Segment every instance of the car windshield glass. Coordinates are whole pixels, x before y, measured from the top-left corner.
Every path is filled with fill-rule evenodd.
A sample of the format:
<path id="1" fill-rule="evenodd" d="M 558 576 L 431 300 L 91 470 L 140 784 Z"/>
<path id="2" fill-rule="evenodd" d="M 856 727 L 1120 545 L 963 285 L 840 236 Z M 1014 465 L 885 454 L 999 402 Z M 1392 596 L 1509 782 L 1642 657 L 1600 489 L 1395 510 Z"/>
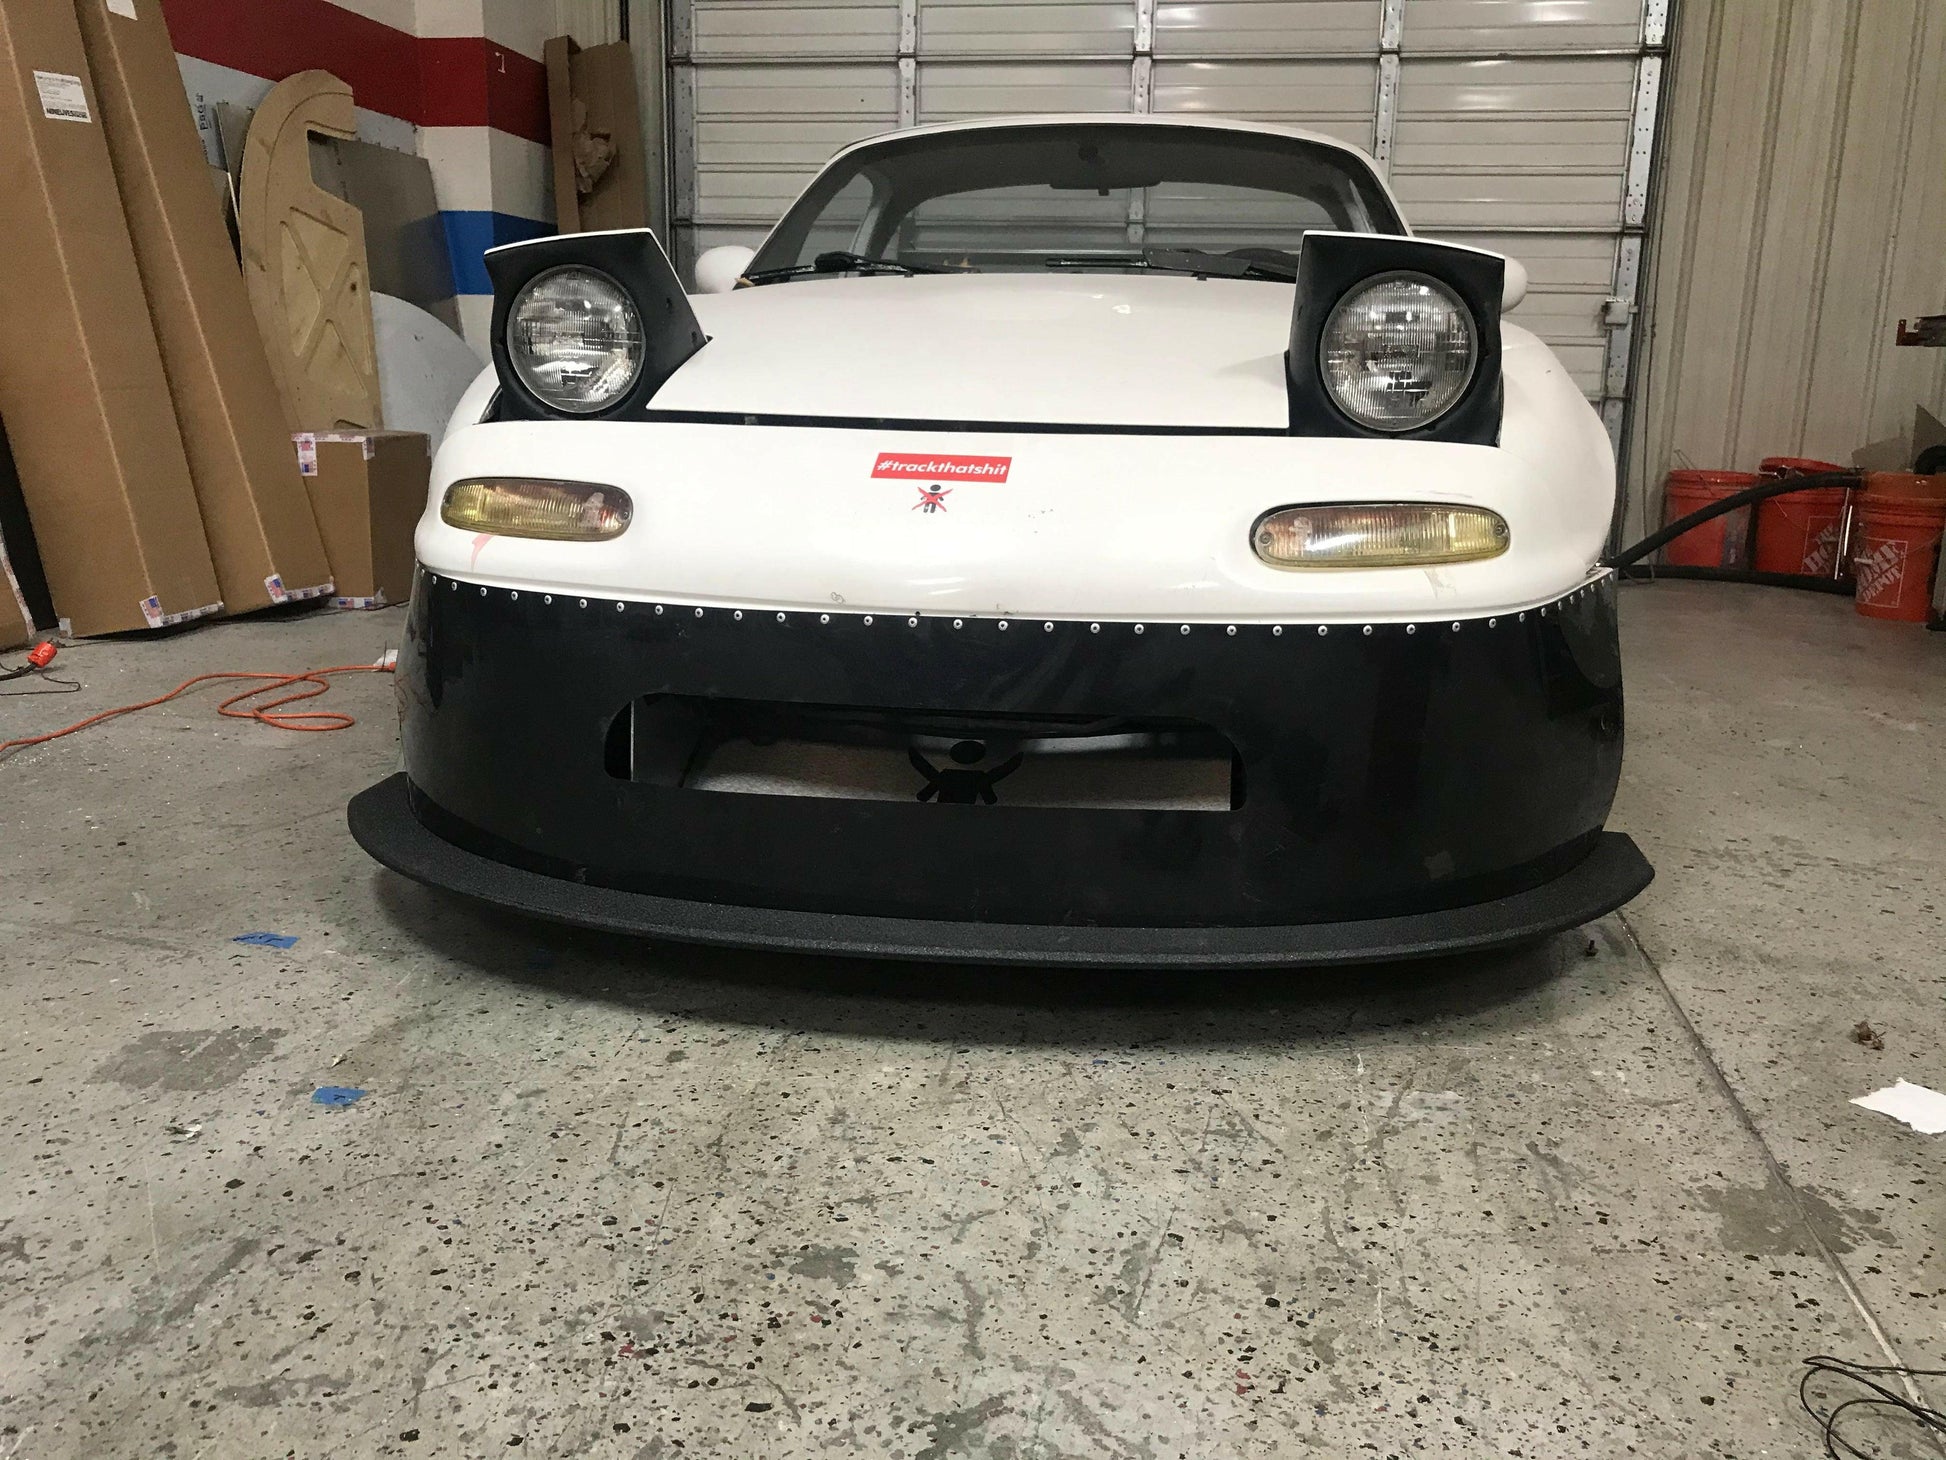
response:
<path id="1" fill-rule="evenodd" d="M 1220 273 L 1235 277 L 1293 277 L 1302 238 L 1310 230 L 1403 232 L 1401 223 L 1371 171 L 1356 155 L 1331 145 L 1255 132 L 1191 126 L 1076 123 L 988 128 L 897 138 L 858 151 L 834 163 L 781 220 L 745 275 L 757 281 L 867 271 L 867 260 L 887 265 L 872 272 L 963 270 L 1044 272 L 1051 268 Z M 1213 256 L 1262 263 L 1258 270 L 1196 267 Z"/>

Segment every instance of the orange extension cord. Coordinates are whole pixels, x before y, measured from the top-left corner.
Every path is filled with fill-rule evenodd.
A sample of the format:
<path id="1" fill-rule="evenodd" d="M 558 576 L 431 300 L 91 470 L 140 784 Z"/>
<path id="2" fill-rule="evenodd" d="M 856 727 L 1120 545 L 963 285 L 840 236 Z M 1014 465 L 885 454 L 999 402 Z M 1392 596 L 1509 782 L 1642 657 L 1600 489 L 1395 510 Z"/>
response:
<path id="1" fill-rule="evenodd" d="M 203 674 L 186 681 L 172 691 L 152 699 L 103 711 L 69 726 L 41 735 L 0 741 L 0 754 L 66 737 L 97 724 L 172 701 L 201 683 L 218 680 L 254 680 L 267 682 L 231 696 L 217 706 L 218 713 L 226 717 L 253 720 L 277 729 L 307 732 L 331 732 L 349 728 L 357 722 L 347 713 L 328 711 L 280 712 L 282 707 L 320 696 L 331 688 L 328 676 L 351 673 L 393 673 L 391 664 L 335 666 L 289 675 L 259 672 L 222 672 Z M 241 702 L 300 684 L 310 687 L 250 708 L 232 708 Z"/>

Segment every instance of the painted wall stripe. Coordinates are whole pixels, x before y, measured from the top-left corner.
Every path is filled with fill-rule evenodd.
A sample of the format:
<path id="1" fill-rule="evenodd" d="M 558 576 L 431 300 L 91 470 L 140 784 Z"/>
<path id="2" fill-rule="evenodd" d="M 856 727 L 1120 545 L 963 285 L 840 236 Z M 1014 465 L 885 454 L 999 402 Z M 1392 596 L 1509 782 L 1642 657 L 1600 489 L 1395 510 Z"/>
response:
<path id="1" fill-rule="evenodd" d="M 483 256 L 487 248 L 550 234 L 554 231 L 552 224 L 501 213 L 480 211 L 442 211 L 441 215 L 451 255 L 456 291 L 462 295 L 487 295 L 493 289 L 484 267 Z"/>
<path id="2" fill-rule="evenodd" d="M 539 61 L 479 36 L 418 37 L 323 0 L 162 0 L 177 52 L 240 72 L 276 80 L 312 67 L 329 70 L 350 84 L 358 106 L 424 126 L 490 125 L 540 143 L 548 140 L 544 69 Z"/>
<path id="3" fill-rule="evenodd" d="M 544 221 L 552 221 L 551 162 L 549 148 L 496 129 L 480 127 L 427 127 L 418 131 L 418 152 L 429 161 L 439 186 L 438 200 L 442 209 L 457 211 L 491 211 Z"/>
<path id="4" fill-rule="evenodd" d="M 417 40 L 423 82 L 419 110 L 414 119 L 421 126 L 487 125 L 542 144 L 550 141 L 544 68 L 540 62 L 480 37 L 430 37 Z"/>

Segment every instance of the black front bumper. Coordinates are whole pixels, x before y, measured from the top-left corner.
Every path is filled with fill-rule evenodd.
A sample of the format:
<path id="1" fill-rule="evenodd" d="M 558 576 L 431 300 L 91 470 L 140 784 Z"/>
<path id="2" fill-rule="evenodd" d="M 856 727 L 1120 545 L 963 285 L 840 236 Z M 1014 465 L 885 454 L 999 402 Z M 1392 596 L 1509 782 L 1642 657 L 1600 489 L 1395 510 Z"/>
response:
<path id="1" fill-rule="evenodd" d="M 1050 964 L 1253 966 L 1402 959 L 1519 942 L 1575 926 L 1627 902 L 1653 874 L 1628 838 L 1601 830 L 1620 770 L 1622 701 L 1611 582 L 1521 615 L 1413 625 L 1176 625 L 738 611 L 511 592 L 422 574 L 399 667 L 407 771 L 353 801 L 351 829 L 373 857 L 407 875 L 545 918 L 675 939 L 866 955 Z M 730 794 L 616 777 L 603 750 L 621 709 L 644 696 L 891 708 L 907 713 L 1171 716 L 1216 729 L 1235 750 L 1242 797 L 1230 811 L 1054 809 Z"/>

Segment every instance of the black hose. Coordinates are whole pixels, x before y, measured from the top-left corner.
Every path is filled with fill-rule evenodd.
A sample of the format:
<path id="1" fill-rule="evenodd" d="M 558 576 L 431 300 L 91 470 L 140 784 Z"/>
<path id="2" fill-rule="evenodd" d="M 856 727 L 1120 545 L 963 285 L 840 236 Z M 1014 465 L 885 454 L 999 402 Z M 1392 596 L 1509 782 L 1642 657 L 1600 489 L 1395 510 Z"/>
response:
<path id="1" fill-rule="evenodd" d="M 1722 499 L 1669 523 L 1625 550 L 1602 559 L 1605 567 L 1625 569 L 1698 525 L 1749 504 L 1800 491 L 1836 487 L 1858 488 L 1862 483 L 1862 474 L 1856 470 L 1795 476 L 1764 482 Z"/>

